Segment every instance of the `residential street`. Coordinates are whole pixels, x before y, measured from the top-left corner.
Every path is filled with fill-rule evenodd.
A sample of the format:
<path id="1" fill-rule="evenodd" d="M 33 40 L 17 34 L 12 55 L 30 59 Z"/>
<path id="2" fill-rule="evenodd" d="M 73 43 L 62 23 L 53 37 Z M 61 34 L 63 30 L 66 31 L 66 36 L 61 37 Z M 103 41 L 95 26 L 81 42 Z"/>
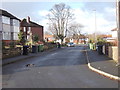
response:
<path id="1" fill-rule="evenodd" d="M 50 52 L 46 52 L 37 57 L 30 58 L 29 60 L 25 60 L 4 66 L 3 67 L 3 88 L 118 88 L 118 82 L 104 77 L 90 70 L 87 65 L 87 62 L 84 50 L 84 46 L 78 47 L 78 46 L 76 47 L 67 47 L 56 50 Z M 34 66 L 26 67 L 27 64 L 34 64 Z"/>

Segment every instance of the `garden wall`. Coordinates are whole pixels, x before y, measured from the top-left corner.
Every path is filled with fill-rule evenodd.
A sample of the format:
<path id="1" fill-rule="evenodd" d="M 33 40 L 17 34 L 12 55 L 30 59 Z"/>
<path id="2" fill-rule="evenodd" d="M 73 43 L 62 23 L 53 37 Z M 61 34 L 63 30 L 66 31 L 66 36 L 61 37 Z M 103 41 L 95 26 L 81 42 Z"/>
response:
<path id="1" fill-rule="evenodd" d="M 116 46 L 109 46 L 108 55 L 108 56 L 117 62 L 118 62 L 118 47 Z"/>

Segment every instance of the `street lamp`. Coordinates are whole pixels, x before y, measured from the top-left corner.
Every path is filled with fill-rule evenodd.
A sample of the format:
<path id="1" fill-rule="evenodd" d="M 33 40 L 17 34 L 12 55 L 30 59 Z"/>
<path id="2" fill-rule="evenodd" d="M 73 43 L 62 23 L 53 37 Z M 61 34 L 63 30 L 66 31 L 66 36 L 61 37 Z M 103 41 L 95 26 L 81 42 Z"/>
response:
<path id="1" fill-rule="evenodd" d="M 94 11 L 95 19 L 95 27 L 94 36 L 95 44 L 97 41 L 96 33 L 97 29 L 96 18 L 96 10 L 92 10 Z"/>

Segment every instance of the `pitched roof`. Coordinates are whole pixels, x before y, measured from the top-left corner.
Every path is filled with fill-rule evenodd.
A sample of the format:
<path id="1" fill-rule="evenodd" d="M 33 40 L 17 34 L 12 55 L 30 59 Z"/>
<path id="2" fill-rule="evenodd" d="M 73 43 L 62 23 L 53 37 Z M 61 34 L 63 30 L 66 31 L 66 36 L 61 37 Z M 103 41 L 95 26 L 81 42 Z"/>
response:
<path id="1" fill-rule="evenodd" d="M 31 21 L 30 22 L 31 26 L 34 27 L 43 27 L 43 26 Z"/>
<path id="2" fill-rule="evenodd" d="M 0 15 L 2 15 L 8 17 L 12 19 L 16 19 L 20 21 L 21 20 L 11 14 L 4 10 L 0 9 Z"/>
<path id="3" fill-rule="evenodd" d="M 21 22 L 21 27 L 43 27 L 43 26 L 31 21 L 30 22 L 29 24 L 26 19 L 23 19 Z"/>

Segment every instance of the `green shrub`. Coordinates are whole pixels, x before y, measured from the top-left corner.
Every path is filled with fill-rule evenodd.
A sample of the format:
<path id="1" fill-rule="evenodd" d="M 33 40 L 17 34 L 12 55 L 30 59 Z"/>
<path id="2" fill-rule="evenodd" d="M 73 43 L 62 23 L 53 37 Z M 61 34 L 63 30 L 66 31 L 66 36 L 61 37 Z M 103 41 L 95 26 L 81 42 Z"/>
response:
<path id="1" fill-rule="evenodd" d="M 104 41 L 104 39 L 99 37 L 97 40 L 97 45 L 105 45 L 107 43 L 105 39 Z"/>
<path id="2" fill-rule="evenodd" d="M 22 45 L 25 45 L 26 41 L 24 33 L 23 33 L 21 29 L 18 35 L 19 41 Z"/>
<path id="3" fill-rule="evenodd" d="M 3 41 L 2 42 L 2 49 L 6 49 L 5 48 L 6 43 Z"/>
<path id="4" fill-rule="evenodd" d="M 14 42 L 10 42 L 9 45 L 11 49 L 15 48 L 16 43 Z"/>
<path id="5" fill-rule="evenodd" d="M 33 37 L 33 41 L 35 45 L 39 40 L 39 36 L 38 35 L 34 35 Z"/>

